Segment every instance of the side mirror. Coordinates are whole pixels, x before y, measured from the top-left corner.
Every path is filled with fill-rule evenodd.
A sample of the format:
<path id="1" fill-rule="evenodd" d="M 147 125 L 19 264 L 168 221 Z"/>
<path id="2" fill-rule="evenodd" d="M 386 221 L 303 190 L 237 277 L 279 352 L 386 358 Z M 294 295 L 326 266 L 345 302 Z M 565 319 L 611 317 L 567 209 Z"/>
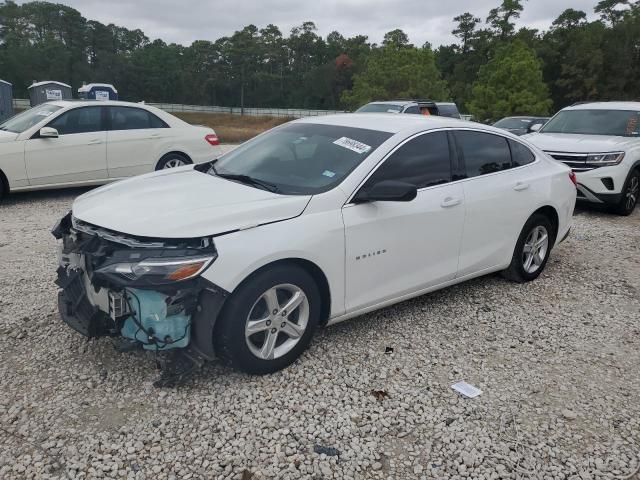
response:
<path id="1" fill-rule="evenodd" d="M 530 126 L 528 130 L 530 132 L 536 132 L 540 130 L 543 125 L 543 124 L 538 123 Z"/>
<path id="2" fill-rule="evenodd" d="M 364 187 L 356 194 L 353 200 L 356 203 L 379 201 L 409 202 L 416 198 L 417 194 L 417 186 L 405 182 L 390 180 L 386 180 L 375 184 L 368 188 Z"/>
<path id="3" fill-rule="evenodd" d="M 39 130 L 39 137 L 42 138 L 56 138 L 60 137 L 58 131 L 54 128 L 48 127 L 44 127 Z"/>

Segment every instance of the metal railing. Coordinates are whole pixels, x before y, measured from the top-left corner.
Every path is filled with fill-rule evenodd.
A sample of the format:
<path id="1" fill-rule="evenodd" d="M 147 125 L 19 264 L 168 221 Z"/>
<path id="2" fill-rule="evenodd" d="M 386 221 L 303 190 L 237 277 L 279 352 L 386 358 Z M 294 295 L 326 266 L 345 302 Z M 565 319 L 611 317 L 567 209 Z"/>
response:
<path id="1" fill-rule="evenodd" d="M 298 109 L 262 108 L 245 107 L 244 110 L 240 107 L 229 107 L 200 105 L 157 103 L 148 102 L 147 105 L 156 107 L 168 112 L 193 113 L 213 113 L 239 115 L 282 117 L 290 117 L 297 118 L 313 116 L 320 116 L 341 113 L 345 113 L 345 111 L 336 110 Z M 30 103 L 29 99 L 20 99 L 16 98 L 12 100 L 15 109 L 26 109 L 30 108 Z"/>
<path id="2" fill-rule="evenodd" d="M 195 113 L 220 113 L 224 114 L 257 116 L 288 117 L 299 118 L 303 117 L 328 115 L 340 113 L 345 113 L 345 111 L 337 110 L 301 109 L 260 108 L 249 107 L 245 107 L 244 110 L 240 107 L 202 106 L 204 105 L 171 104 L 161 103 L 146 103 L 149 105 L 159 108 L 168 112 Z"/>
<path id="3" fill-rule="evenodd" d="M 321 116 L 342 113 L 347 113 L 347 111 L 341 110 L 298 109 L 262 108 L 244 107 L 244 115 L 299 118 L 314 116 Z M 231 107 L 213 106 L 163 103 L 145 103 L 168 112 L 191 113 L 204 113 L 241 115 L 243 110 L 239 107 Z M 13 99 L 14 109 L 26 109 L 30 108 L 30 103 L 29 99 Z M 472 115 L 461 115 L 463 120 L 472 120 Z"/>

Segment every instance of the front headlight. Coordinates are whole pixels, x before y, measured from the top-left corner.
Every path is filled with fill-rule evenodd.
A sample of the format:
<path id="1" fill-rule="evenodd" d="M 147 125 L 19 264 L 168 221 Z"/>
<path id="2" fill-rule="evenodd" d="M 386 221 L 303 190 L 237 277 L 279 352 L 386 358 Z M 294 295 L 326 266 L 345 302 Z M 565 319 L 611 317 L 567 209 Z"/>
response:
<path id="1" fill-rule="evenodd" d="M 97 269 L 95 273 L 109 276 L 116 275 L 133 282 L 155 285 L 168 284 L 193 279 L 202 273 L 215 259 L 217 255 L 181 258 L 146 258 L 138 262 L 129 262 L 113 263 Z"/>
<path id="2" fill-rule="evenodd" d="M 611 152 L 609 153 L 596 153 L 588 155 L 586 163 L 589 164 L 604 166 L 609 165 L 616 165 L 620 163 L 625 156 L 625 152 Z"/>

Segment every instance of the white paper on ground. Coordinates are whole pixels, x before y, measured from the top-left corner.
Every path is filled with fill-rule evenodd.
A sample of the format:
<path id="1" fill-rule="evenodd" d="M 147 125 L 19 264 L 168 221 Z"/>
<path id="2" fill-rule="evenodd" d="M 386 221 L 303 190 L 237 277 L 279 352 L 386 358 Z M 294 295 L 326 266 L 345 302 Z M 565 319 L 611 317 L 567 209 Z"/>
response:
<path id="1" fill-rule="evenodd" d="M 474 398 L 482 394 L 482 391 L 474 386 L 462 381 L 452 384 L 452 388 L 461 394 L 465 396 L 470 398 Z"/>

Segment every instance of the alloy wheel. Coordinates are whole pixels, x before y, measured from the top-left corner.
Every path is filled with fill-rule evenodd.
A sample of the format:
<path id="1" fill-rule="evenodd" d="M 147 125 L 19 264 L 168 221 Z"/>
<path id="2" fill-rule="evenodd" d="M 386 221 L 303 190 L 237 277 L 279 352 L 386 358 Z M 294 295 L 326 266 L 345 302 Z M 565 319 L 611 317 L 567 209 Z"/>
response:
<path id="1" fill-rule="evenodd" d="M 245 337 L 247 345 L 252 354 L 261 359 L 268 360 L 275 359 L 283 356 L 296 346 L 306 331 L 309 318 L 309 302 L 303 290 L 293 284 L 281 284 L 273 287 L 263 293 L 253 305 L 246 320 L 245 327 Z"/>
<path id="2" fill-rule="evenodd" d="M 182 159 L 176 158 L 174 158 L 167 161 L 164 166 L 163 169 L 173 168 L 183 166 L 186 164 Z"/>
<path id="3" fill-rule="evenodd" d="M 546 257 L 549 245 L 549 237 L 546 227 L 539 225 L 534 227 L 527 237 L 524 245 L 522 258 L 524 271 L 531 274 L 537 271 L 543 263 Z"/>
<path id="4" fill-rule="evenodd" d="M 640 178 L 636 175 L 630 179 L 629 184 L 625 193 L 626 201 L 626 207 L 627 211 L 632 211 L 636 204 L 638 196 L 640 185 Z"/>

